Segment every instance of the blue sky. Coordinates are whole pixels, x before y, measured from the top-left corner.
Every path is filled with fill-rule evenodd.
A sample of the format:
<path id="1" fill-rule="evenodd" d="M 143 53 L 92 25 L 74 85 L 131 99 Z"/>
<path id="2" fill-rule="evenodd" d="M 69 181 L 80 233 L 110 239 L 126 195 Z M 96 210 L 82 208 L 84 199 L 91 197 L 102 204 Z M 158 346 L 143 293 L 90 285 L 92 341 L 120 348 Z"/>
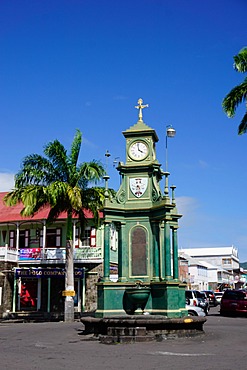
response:
<path id="1" fill-rule="evenodd" d="M 165 159 L 165 134 L 167 125 L 172 124 L 176 131 L 176 138 L 168 140 L 168 166 L 171 173 L 169 181 L 177 186 L 176 193 L 179 212 L 183 214 L 179 231 L 179 247 L 185 248 L 235 245 L 239 251 L 240 262 L 247 261 L 247 194 L 246 147 L 247 135 L 237 136 L 237 128 L 244 110 L 244 106 L 239 108 L 234 119 L 228 119 L 221 109 L 222 100 L 229 90 L 242 81 L 244 76 L 233 70 L 233 56 L 247 44 L 246 18 L 247 0 L 126 0 L 121 2 L 114 0 L 0 0 L 0 120 L 1 134 L 0 157 L 0 191 L 10 190 L 13 185 L 13 175 L 19 170 L 22 159 L 29 153 L 42 153 L 44 144 L 57 138 L 68 148 L 78 127 L 83 132 L 83 143 L 80 161 L 96 159 L 104 162 L 106 149 L 111 153 L 108 166 L 111 187 L 119 188 L 119 176 L 113 165 L 115 157 L 125 162 L 125 141 L 122 132 L 138 121 L 135 107 L 140 96 L 149 107 L 143 111 L 144 122 L 155 129 L 160 140 L 157 146 L 158 158 L 164 169 Z"/>

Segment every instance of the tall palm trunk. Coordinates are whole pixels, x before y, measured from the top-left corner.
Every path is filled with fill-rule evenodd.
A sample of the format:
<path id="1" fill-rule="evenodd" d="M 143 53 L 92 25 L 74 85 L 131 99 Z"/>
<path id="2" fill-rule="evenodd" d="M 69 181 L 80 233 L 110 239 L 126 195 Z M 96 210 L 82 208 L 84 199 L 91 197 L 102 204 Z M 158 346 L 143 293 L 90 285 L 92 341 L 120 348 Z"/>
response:
<path id="1" fill-rule="evenodd" d="M 74 246 L 72 234 L 73 234 L 72 223 L 72 212 L 68 212 L 67 223 L 66 253 L 65 274 L 65 293 L 64 320 L 66 322 L 74 322 L 74 299 L 73 295 L 74 289 Z"/>

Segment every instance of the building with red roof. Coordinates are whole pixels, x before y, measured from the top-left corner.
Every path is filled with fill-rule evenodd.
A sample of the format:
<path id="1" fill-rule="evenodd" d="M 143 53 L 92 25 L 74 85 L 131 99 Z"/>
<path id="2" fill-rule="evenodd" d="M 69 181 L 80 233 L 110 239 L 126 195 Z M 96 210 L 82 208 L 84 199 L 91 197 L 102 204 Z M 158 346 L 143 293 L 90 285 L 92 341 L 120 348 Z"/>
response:
<path id="1" fill-rule="evenodd" d="M 64 309 L 63 305 L 64 277 L 66 250 L 66 213 L 61 213 L 54 223 L 48 225 L 47 220 L 50 209 L 49 206 L 43 208 L 32 217 L 22 217 L 20 213 L 23 207 L 22 203 L 9 207 L 4 204 L 4 197 L 7 193 L 1 191 L 0 196 L 0 315 L 5 315 L 6 311 L 16 312 L 23 311 L 39 311 L 55 315 L 63 314 Z M 84 230 L 80 230 L 78 219 L 73 219 L 74 262 L 75 280 L 75 312 L 91 311 L 96 309 L 96 284 L 102 273 L 103 251 L 103 227 L 95 228 L 91 211 L 83 210 L 87 220 L 87 225 Z M 113 231 L 111 253 L 112 265 L 112 271 L 116 273 L 117 269 L 116 264 L 116 245 L 117 241 Z"/>

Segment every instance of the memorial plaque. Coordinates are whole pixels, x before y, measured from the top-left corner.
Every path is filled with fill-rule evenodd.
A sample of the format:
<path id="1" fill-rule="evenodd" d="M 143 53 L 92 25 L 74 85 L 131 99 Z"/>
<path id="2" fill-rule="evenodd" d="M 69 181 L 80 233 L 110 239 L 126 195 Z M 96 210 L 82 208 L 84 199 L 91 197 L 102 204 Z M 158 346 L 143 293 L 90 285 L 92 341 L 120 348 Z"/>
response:
<path id="1" fill-rule="evenodd" d="M 132 230 L 131 241 L 131 250 L 132 272 L 132 276 L 142 276 L 147 275 L 147 251 L 146 246 L 147 242 L 146 233 L 145 229 L 141 227 L 136 227 Z"/>

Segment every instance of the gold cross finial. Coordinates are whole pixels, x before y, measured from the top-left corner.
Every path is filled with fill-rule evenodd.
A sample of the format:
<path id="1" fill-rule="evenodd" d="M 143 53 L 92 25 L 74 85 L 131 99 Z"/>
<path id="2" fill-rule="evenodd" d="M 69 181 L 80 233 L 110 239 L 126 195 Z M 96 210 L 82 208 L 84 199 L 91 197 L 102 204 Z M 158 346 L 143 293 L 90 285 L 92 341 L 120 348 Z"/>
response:
<path id="1" fill-rule="evenodd" d="M 138 101 L 138 105 L 134 107 L 137 109 L 139 109 L 139 121 L 143 121 L 142 116 L 143 118 L 142 113 L 142 109 L 146 108 L 147 106 L 148 108 L 148 104 L 144 105 L 142 104 L 143 102 L 144 101 L 140 98 Z"/>

